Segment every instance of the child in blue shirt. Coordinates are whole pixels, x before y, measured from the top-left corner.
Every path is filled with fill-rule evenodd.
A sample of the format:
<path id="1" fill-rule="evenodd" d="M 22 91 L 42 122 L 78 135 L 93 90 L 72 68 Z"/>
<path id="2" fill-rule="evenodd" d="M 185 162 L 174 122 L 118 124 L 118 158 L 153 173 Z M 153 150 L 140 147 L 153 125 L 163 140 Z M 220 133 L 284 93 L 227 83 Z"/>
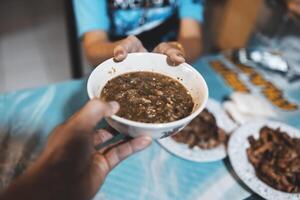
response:
<path id="1" fill-rule="evenodd" d="M 119 61 L 123 60 L 129 52 L 133 52 L 154 51 L 154 52 L 166 54 L 172 63 L 176 65 L 185 61 L 192 61 L 198 57 L 201 53 L 202 48 L 201 35 L 201 23 L 203 20 L 203 8 L 200 0 L 73 0 L 77 23 L 79 36 L 82 40 L 85 53 L 90 63 L 95 66 L 101 62 L 113 56 Z"/>

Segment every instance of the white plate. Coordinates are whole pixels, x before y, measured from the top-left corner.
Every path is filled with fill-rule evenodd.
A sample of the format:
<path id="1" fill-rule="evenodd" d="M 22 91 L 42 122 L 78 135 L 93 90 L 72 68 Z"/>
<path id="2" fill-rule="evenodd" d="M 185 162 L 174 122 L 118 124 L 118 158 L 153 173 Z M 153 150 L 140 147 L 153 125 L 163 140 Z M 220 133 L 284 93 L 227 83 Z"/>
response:
<path id="1" fill-rule="evenodd" d="M 257 139 L 259 136 L 259 131 L 263 126 L 267 126 L 274 129 L 279 128 L 283 131 L 285 131 L 292 137 L 300 137 L 300 131 L 290 126 L 283 123 L 271 121 L 258 121 L 245 124 L 236 130 L 231 137 L 229 141 L 228 148 L 228 154 L 233 168 L 236 173 L 239 177 L 248 187 L 261 196 L 267 199 L 298 200 L 300 199 L 300 193 L 293 194 L 280 191 L 273 188 L 262 181 L 255 175 L 255 170 L 252 164 L 248 160 L 246 150 L 250 145 L 248 141 L 248 136 L 252 135 Z"/>
<path id="2" fill-rule="evenodd" d="M 168 137 L 157 141 L 167 150 L 171 153 L 175 155 L 184 159 L 196 162 L 210 162 L 220 160 L 226 157 L 227 153 L 224 145 L 219 145 L 218 147 L 206 150 L 195 147 L 191 149 L 185 144 L 177 142 L 170 137 Z M 226 133 L 230 133 L 235 129 L 236 125 L 228 116 L 222 108 L 220 103 L 214 100 L 210 99 L 209 98 L 206 108 L 215 116 L 218 126 L 223 129 Z"/>

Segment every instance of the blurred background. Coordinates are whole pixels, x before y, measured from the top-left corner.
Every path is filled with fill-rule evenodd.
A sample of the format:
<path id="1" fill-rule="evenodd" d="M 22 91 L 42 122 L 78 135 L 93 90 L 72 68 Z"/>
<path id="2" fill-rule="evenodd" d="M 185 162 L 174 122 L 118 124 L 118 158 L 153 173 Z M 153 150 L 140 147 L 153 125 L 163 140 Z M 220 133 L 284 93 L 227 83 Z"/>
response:
<path id="1" fill-rule="evenodd" d="M 77 38 L 74 17 L 71 0 L 1 0 L 0 15 L 0 92 L 4 92 L 27 88 L 36 87 L 71 79 L 72 78 L 79 78 L 89 73 L 91 69 L 86 62 L 80 48 L 80 43 Z M 203 30 L 205 47 L 205 54 L 215 53 L 226 50 L 240 48 L 253 45 L 264 45 L 273 48 L 280 46 L 287 49 L 290 48 L 292 43 L 295 49 L 300 46 L 298 38 L 300 31 L 299 14 L 299 1 L 279 0 L 206 0 L 205 5 L 205 22 Z M 291 52 L 295 52 L 294 48 Z"/>
<path id="2" fill-rule="evenodd" d="M 63 4 L 61 0 L 2 0 L 0 10 L 0 91 L 7 91 L 43 85 L 67 79 L 71 77 L 68 47 L 67 40 L 66 27 Z"/>
<path id="3" fill-rule="evenodd" d="M 74 26 L 75 22 L 73 18 L 72 7 L 72 1 L 56 0 L 1 0 L 0 17 L 0 92 L 35 87 L 70 79 L 72 78 L 72 70 L 74 65 L 71 58 L 72 53 L 75 58 L 74 62 L 81 66 L 80 59 L 81 55 L 78 56 L 76 51 L 81 51 L 73 42 L 77 42 L 76 30 Z"/>

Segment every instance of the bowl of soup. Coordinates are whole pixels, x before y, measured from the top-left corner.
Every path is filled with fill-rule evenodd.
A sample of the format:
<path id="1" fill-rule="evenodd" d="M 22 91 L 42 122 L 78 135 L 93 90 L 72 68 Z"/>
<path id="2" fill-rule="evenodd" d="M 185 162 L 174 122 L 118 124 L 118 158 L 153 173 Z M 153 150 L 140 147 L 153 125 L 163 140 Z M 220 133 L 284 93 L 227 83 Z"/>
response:
<path id="1" fill-rule="evenodd" d="M 151 53 L 130 53 L 124 61 L 120 62 L 116 62 L 112 59 L 106 60 L 94 69 L 88 80 L 87 87 L 88 94 L 90 99 L 99 98 L 103 101 L 117 101 L 120 105 L 120 110 L 113 116 L 106 118 L 107 123 L 121 133 L 135 137 L 141 135 L 147 135 L 153 138 L 163 138 L 180 131 L 205 108 L 208 97 L 208 90 L 206 82 L 199 72 L 187 63 L 183 63 L 175 67 L 168 64 L 166 55 Z"/>

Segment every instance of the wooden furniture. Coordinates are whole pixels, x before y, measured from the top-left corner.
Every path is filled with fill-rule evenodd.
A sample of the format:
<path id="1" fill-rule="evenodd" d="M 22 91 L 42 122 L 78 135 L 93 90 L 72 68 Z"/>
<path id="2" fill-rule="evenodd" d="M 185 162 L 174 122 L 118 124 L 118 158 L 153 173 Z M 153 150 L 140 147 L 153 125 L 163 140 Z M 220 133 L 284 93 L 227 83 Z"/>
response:
<path id="1" fill-rule="evenodd" d="M 254 29 L 260 12 L 264 1 L 262 0 L 213 0 L 207 2 L 207 14 L 206 18 L 208 25 L 208 29 L 210 37 L 208 37 L 211 48 L 215 50 L 221 50 L 237 48 L 245 47 L 251 34 Z"/>

